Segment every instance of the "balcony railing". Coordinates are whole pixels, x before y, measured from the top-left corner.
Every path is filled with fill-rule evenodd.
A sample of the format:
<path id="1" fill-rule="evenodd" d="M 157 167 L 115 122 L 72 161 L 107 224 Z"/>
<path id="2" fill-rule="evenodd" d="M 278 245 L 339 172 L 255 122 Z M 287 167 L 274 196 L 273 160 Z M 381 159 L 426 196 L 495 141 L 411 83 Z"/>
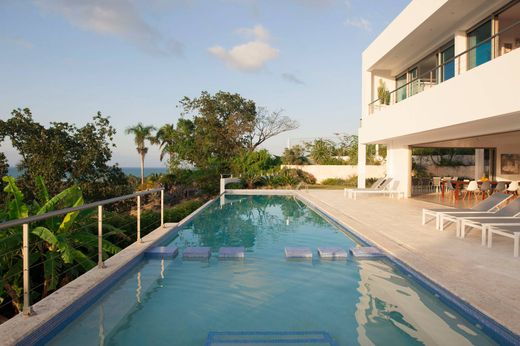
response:
<path id="1" fill-rule="evenodd" d="M 368 111 L 370 115 L 388 106 L 399 102 L 433 87 L 438 84 L 455 77 L 463 71 L 468 70 L 494 59 L 509 52 L 510 51 L 520 47 L 515 46 L 511 46 L 509 50 L 502 51 L 499 46 L 500 36 L 509 31 L 520 26 L 520 21 L 516 22 L 474 46 L 458 54 L 432 69 L 425 72 L 419 75 L 408 82 L 391 91 L 384 97 L 378 97 L 369 104 Z M 481 62 L 477 57 L 477 50 L 485 45 L 490 45 L 490 54 L 489 58 L 485 58 Z M 446 77 L 446 71 L 451 71 L 453 75 Z"/>

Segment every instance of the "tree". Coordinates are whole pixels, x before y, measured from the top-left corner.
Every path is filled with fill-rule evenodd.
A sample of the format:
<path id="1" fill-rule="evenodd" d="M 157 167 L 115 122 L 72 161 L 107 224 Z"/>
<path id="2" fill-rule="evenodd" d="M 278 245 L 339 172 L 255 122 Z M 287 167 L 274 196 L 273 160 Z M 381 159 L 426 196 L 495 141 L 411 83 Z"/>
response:
<path id="1" fill-rule="evenodd" d="M 333 142 L 329 140 L 319 138 L 315 140 L 311 143 L 306 143 L 307 149 L 309 151 L 309 155 L 315 164 L 320 164 L 324 165 L 329 163 L 335 153 L 335 146 Z"/>
<path id="2" fill-rule="evenodd" d="M 274 157 L 265 149 L 257 151 L 249 151 L 245 150 L 234 158 L 231 165 L 232 172 L 235 176 L 239 176 L 246 184 L 248 188 L 253 188 L 255 183 L 261 179 L 262 175 L 279 166 L 280 162 L 279 158 Z"/>
<path id="3" fill-rule="evenodd" d="M 9 165 L 7 161 L 7 159 L 4 153 L 0 152 L 0 177 L 2 177 L 8 174 L 8 171 Z"/>
<path id="4" fill-rule="evenodd" d="M 141 180 L 141 184 L 144 185 L 144 162 L 148 149 L 146 146 L 146 141 L 150 141 L 152 144 L 156 143 L 156 139 L 151 133 L 157 129 L 153 126 L 144 126 L 140 121 L 137 125 L 130 127 L 126 128 L 126 134 L 134 134 L 134 140 L 136 147 L 136 149 L 140 157 Z"/>
<path id="5" fill-rule="evenodd" d="M 199 97 L 191 99 L 186 97 L 180 102 L 183 116 L 192 115 L 193 119 L 178 123 L 177 129 L 181 125 L 180 131 L 187 131 L 191 133 L 182 133 L 182 138 L 187 136 L 192 140 L 189 144 L 185 141 L 179 144 L 190 146 L 182 149 L 178 152 L 181 158 L 194 163 L 197 167 L 205 169 L 210 168 L 224 171 L 229 169 L 229 164 L 232 158 L 249 145 L 251 133 L 254 129 L 257 113 L 254 101 L 248 100 L 239 95 L 221 91 L 212 96 L 204 90 Z"/>
<path id="6" fill-rule="evenodd" d="M 92 121 L 79 128 L 72 124 L 64 122 L 54 122 L 46 127 L 33 120 L 31 111 L 26 108 L 13 110 L 9 119 L 0 121 L 0 143 L 6 136 L 10 139 L 13 146 L 21 156 L 21 161 L 17 166 L 23 173 L 17 180 L 17 184 L 29 198 L 37 189 L 35 182 L 37 177 L 42 177 L 46 182 L 50 193 L 55 194 L 72 185 L 78 184 L 81 188 L 86 199 L 99 199 L 112 197 L 123 192 L 128 193 L 130 188 L 123 173 L 119 167 L 107 164 L 112 159 L 113 138 L 116 130 L 110 125 L 109 118 L 103 116 L 98 112 Z"/>
<path id="7" fill-rule="evenodd" d="M 82 272 L 93 268 L 96 264 L 92 259 L 97 253 L 97 235 L 85 227 L 72 227 L 81 220 L 91 223 L 89 213 L 79 212 L 71 212 L 61 217 L 55 217 L 32 223 L 30 230 L 30 255 L 31 267 L 36 268 L 35 273 L 41 273 L 41 279 L 37 275 L 31 276 L 34 286 L 33 297 L 37 295 L 43 298 L 58 287 L 61 281 L 68 282 Z M 4 190 L 8 197 L 5 210 L 0 216 L 0 222 L 28 217 L 30 215 L 40 215 L 62 208 L 82 206 L 84 202 L 81 190 L 76 184 L 51 197 L 42 178 L 37 178 L 35 184 L 38 188 L 35 194 L 37 196 L 31 203 L 27 203 L 23 194 L 16 184 L 14 177 L 3 177 L 3 181 L 6 185 Z M 19 253 L 22 245 L 22 228 L 18 226 L 4 230 L 0 234 L 0 301 L 7 296 L 11 299 L 15 312 L 20 311 L 21 307 L 22 284 L 21 257 Z M 103 238 L 102 243 L 103 255 L 118 253 L 120 248 Z M 121 231 L 112 227 L 112 231 L 104 234 L 105 238 Z"/>
<path id="8" fill-rule="evenodd" d="M 283 153 L 282 156 L 282 163 L 288 165 L 304 165 L 309 163 L 308 159 L 305 155 L 305 149 L 303 146 L 299 145 L 295 145 L 289 148 L 285 148 Z"/>
<path id="9" fill-rule="evenodd" d="M 263 108 L 259 108 L 257 114 L 253 131 L 250 134 L 248 145 L 248 149 L 251 151 L 255 150 L 255 149 L 267 140 L 279 134 L 299 128 L 299 123 L 286 116 L 282 115 L 283 110 L 276 111 L 269 113 L 267 109 Z"/>

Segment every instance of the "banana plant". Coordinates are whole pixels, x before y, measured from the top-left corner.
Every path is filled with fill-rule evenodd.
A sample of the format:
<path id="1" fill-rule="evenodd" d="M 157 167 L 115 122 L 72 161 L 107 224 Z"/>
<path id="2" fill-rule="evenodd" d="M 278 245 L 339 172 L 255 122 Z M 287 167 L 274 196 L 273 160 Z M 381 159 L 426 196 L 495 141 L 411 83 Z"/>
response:
<path id="1" fill-rule="evenodd" d="M 31 270 L 31 280 L 37 296 L 44 297 L 64 283 L 70 281 L 83 272 L 88 270 L 95 266 L 95 257 L 97 253 L 97 235 L 92 232 L 94 221 L 91 210 L 69 212 L 63 216 L 50 218 L 30 224 L 30 254 L 29 259 Z M 76 207 L 84 204 L 81 189 L 75 185 L 68 188 L 51 198 L 42 178 L 37 178 L 36 184 L 37 188 L 35 200 L 29 206 L 24 200 L 24 195 L 17 186 L 14 177 L 3 177 L 7 198 L 6 209 L 0 217 L 4 221 L 22 218 L 32 215 L 42 215 L 51 211 L 71 207 Z M 21 254 L 22 238 L 22 228 L 20 226 L 7 229 L 0 230 L 0 297 L 10 296 L 16 311 L 21 309 L 20 297 L 22 292 L 21 281 L 22 258 Z M 106 233 L 102 242 L 102 249 L 104 257 L 119 252 L 120 248 L 107 240 L 109 236 L 123 232 L 111 227 L 111 231 Z"/>

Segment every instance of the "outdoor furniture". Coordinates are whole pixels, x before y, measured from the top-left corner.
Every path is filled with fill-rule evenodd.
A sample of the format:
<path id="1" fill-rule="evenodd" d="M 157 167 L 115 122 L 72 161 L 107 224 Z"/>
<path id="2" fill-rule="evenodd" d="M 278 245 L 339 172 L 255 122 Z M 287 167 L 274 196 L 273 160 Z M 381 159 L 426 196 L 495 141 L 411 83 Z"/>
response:
<path id="1" fill-rule="evenodd" d="M 469 185 L 470 181 L 469 180 L 459 181 L 453 181 L 452 179 L 451 183 L 455 186 L 456 193 L 455 194 L 455 200 L 458 200 L 460 195 L 460 191 L 463 190 L 464 185 Z M 441 191 L 442 197 L 444 197 L 445 191 L 446 181 L 441 181 Z M 499 183 L 496 181 L 490 181 L 491 186 L 495 186 Z M 478 185 L 480 185 L 484 182 L 478 181 L 477 182 Z M 504 182 L 505 184 L 509 184 L 511 182 L 505 181 Z"/>
<path id="2" fill-rule="evenodd" d="M 501 182 L 497 182 L 497 184 L 494 189 L 494 192 L 504 192 L 507 188 L 507 186 L 505 182 L 503 181 L 499 181 Z"/>
<path id="3" fill-rule="evenodd" d="M 344 191 L 344 196 L 348 196 L 348 198 L 352 198 L 352 195 L 353 191 L 376 191 L 384 189 L 391 181 L 393 179 L 391 178 L 384 177 L 377 180 L 371 187 L 367 188 L 345 188 Z"/>
<path id="4" fill-rule="evenodd" d="M 439 177 L 433 177 L 432 180 L 432 185 L 436 193 L 439 193 L 441 190 L 441 178 Z"/>
<path id="5" fill-rule="evenodd" d="M 464 192 L 463 199 L 465 199 L 468 195 L 473 194 L 475 198 L 476 199 L 477 199 L 477 195 L 480 195 L 481 192 L 478 185 L 476 181 L 470 181 L 465 191 Z"/>
<path id="6" fill-rule="evenodd" d="M 457 229 L 457 237 L 464 238 L 466 234 L 466 229 L 474 229 L 472 228 L 480 229 L 482 233 L 482 245 L 484 245 L 486 237 L 485 225 L 500 222 L 508 223 L 511 221 L 516 222 L 520 222 L 520 199 L 516 199 L 496 212 L 468 213 L 456 213 L 452 214 L 448 213 L 444 213 L 441 217 L 441 225 L 443 225 L 445 221 L 451 221 L 456 223 Z"/>
<path id="7" fill-rule="evenodd" d="M 384 187 L 385 188 L 373 190 L 354 190 L 350 192 L 349 198 L 357 199 L 357 195 L 360 194 L 364 194 L 375 195 L 379 194 L 386 195 L 388 194 L 391 198 L 395 195 L 399 198 L 403 197 L 404 199 L 404 192 L 397 190 L 397 189 L 399 185 L 399 181 L 397 180 L 392 180 L 392 185 L 389 184 Z"/>
<path id="8" fill-rule="evenodd" d="M 487 194 L 488 196 L 491 195 L 492 191 L 491 183 L 488 181 L 484 181 L 480 186 L 480 190 L 482 194 Z"/>
<path id="9" fill-rule="evenodd" d="M 506 191 L 506 193 L 510 193 L 513 194 L 518 195 L 519 183 L 518 181 L 512 181 L 509 185 Z"/>
<path id="10" fill-rule="evenodd" d="M 520 237 L 520 223 L 515 225 L 508 225 L 494 226 L 490 227 L 488 233 L 489 233 L 488 238 L 488 247 L 491 248 L 492 246 L 492 239 L 494 234 L 503 236 L 511 238 L 514 240 L 514 257 L 519 257 Z"/>
<path id="11" fill-rule="evenodd" d="M 436 223 L 435 225 L 436 229 L 440 229 L 440 217 L 442 213 L 448 213 L 452 214 L 457 213 L 472 213 L 489 212 L 495 210 L 507 200 L 512 196 L 505 194 L 501 193 L 497 193 L 484 200 L 469 209 L 462 208 L 458 209 L 452 208 L 442 208 L 430 209 L 424 208 L 422 211 L 422 226 L 432 219 L 427 220 L 427 216 L 433 216 L 432 220 L 435 219 Z"/>

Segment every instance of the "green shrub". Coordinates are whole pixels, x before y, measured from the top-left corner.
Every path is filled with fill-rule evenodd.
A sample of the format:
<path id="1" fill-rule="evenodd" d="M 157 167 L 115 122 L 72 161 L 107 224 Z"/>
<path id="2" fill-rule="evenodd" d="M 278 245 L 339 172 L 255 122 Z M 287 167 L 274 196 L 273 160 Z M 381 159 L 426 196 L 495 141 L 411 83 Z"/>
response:
<path id="1" fill-rule="evenodd" d="M 328 178 L 321 181 L 321 185 L 346 185 L 346 181 L 345 179 L 337 178 Z"/>

